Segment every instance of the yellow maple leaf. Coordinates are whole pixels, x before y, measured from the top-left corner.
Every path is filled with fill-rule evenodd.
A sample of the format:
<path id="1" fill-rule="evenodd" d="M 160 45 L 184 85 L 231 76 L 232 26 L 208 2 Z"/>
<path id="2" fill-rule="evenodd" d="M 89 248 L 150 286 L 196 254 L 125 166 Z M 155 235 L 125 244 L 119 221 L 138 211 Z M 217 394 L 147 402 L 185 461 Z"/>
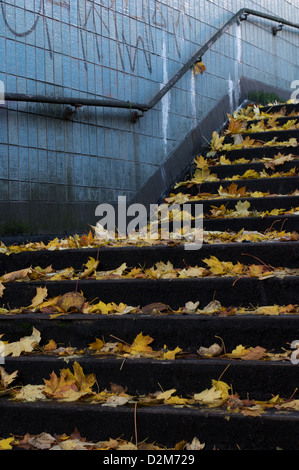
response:
<path id="1" fill-rule="evenodd" d="M 212 386 L 217 390 L 221 392 L 221 395 L 222 399 L 228 399 L 229 397 L 229 391 L 231 387 L 226 383 L 222 381 L 213 379 L 212 382 Z"/>
<path id="2" fill-rule="evenodd" d="M 48 398 L 61 399 L 65 401 L 75 401 L 79 399 L 83 396 L 92 393 L 92 387 L 96 381 L 96 378 L 94 374 L 85 375 L 81 366 L 76 362 L 73 363 L 73 373 L 68 369 L 64 369 L 60 371 L 60 376 L 57 376 L 54 371 L 51 373 L 49 381 L 44 379 L 45 386 L 44 386 L 43 392 Z"/>
<path id="3" fill-rule="evenodd" d="M 255 191 L 251 193 L 250 196 L 254 198 L 266 197 L 270 195 L 269 191 L 268 193 L 263 193 L 260 191 Z"/>
<path id="4" fill-rule="evenodd" d="M 235 134 L 242 133 L 246 127 L 246 123 L 243 120 L 239 119 L 230 119 L 228 127 L 226 131 L 224 132 L 227 134 Z"/>
<path id="5" fill-rule="evenodd" d="M 59 271 L 48 279 L 51 281 L 64 280 L 71 279 L 73 278 L 75 270 L 71 267 Z"/>
<path id="6" fill-rule="evenodd" d="M 194 68 L 195 75 L 199 75 L 197 74 L 200 73 L 202 75 L 206 69 L 206 68 L 203 62 L 201 61 L 199 61 L 195 63 Z"/>
<path id="7" fill-rule="evenodd" d="M 179 406 L 187 404 L 189 400 L 187 399 L 182 398 L 178 396 L 171 396 L 169 399 L 165 400 L 164 401 L 165 404 L 170 405 L 179 405 Z"/>
<path id="8" fill-rule="evenodd" d="M 74 362 L 73 367 L 74 372 L 74 376 L 76 380 L 76 385 L 77 385 L 80 392 L 84 392 L 87 393 L 91 392 L 91 387 L 95 384 L 96 380 L 95 374 L 91 374 L 85 375 L 83 369 L 79 363 L 78 362 Z"/>
<path id="9" fill-rule="evenodd" d="M 52 339 L 44 346 L 43 350 L 47 352 L 48 351 L 55 351 L 53 350 L 57 349 L 57 345 L 55 341 Z"/>
<path id="10" fill-rule="evenodd" d="M 201 155 L 199 156 L 197 156 L 195 160 L 194 158 L 194 162 L 197 167 L 197 168 L 201 169 L 206 168 L 209 166 L 207 159 L 206 159 Z"/>
<path id="11" fill-rule="evenodd" d="M 279 306 L 275 305 L 273 306 L 265 306 L 259 307 L 257 308 L 255 313 L 259 315 L 278 315 L 280 314 L 280 310 Z"/>
<path id="12" fill-rule="evenodd" d="M 153 351 L 151 347 L 148 345 L 150 344 L 155 340 L 149 336 L 144 336 L 142 332 L 141 333 L 137 335 L 132 344 L 133 345 L 126 345 L 128 344 L 122 346 L 124 352 L 126 352 L 135 355 L 135 354 L 144 353 L 152 353 Z"/>
<path id="13" fill-rule="evenodd" d="M 89 343 L 89 348 L 96 351 L 100 351 L 103 347 L 104 346 L 104 342 L 101 340 L 97 338 L 96 337 L 96 341 L 90 344 Z"/>
<path id="14" fill-rule="evenodd" d="M 225 139 L 225 136 L 221 137 L 219 135 L 217 131 L 214 131 L 212 135 L 211 148 L 212 150 L 217 151 L 222 150 L 223 148 L 223 143 Z"/>
<path id="15" fill-rule="evenodd" d="M 85 278 L 92 275 L 96 270 L 99 264 L 99 260 L 95 260 L 94 258 L 90 257 L 88 261 L 85 265 L 86 268 L 80 276 L 80 277 L 84 279 Z"/>
<path id="16" fill-rule="evenodd" d="M 204 259 L 203 262 L 207 264 L 209 267 L 209 269 L 213 274 L 218 275 L 222 275 L 226 273 L 226 269 L 225 271 L 223 264 L 214 256 L 212 256 L 208 259 Z"/>
<path id="17" fill-rule="evenodd" d="M 250 160 L 243 158 L 238 159 L 234 160 L 234 164 L 241 164 L 245 163 L 245 164 L 250 162 Z"/>
<path id="18" fill-rule="evenodd" d="M 176 355 L 182 351 L 182 349 L 178 347 L 177 346 L 174 350 L 165 352 L 163 354 L 163 359 L 172 360 L 174 360 Z M 167 349 L 165 345 L 164 348 L 165 349 Z"/>
<path id="19" fill-rule="evenodd" d="M 108 304 L 103 303 L 105 302 L 100 301 L 100 302 L 94 305 L 89 309 L 89 313 L 100 313 L 105 315 L 111 313 L 114 309 L 114 308 L 113 304 L 108 303 Z"/>
<path id="20" fill-rule="evenodd" d="M 233 163 L 223 155 L 221 155 L 219 162 L 222 165 L 230 165 Z"/>
<path id="21" fill-rule="evenodd" d="M 282 126 L 284 130 L 286 130 L 294 128 L 296 126 L 297 122 L 296 120 L 289 120 Z"/>
<path id="22" fill-rule="evenodd" d="M 227 356 L 233 358 L 237 358 L 242 357 L 242 356 L 247 354 L 250 350 L 246 348 L 242 345 L 238 345 L 231 353 L 227 353 Z"/>
<path id="23" fill-rule="evenodd" d="M 157 395 L 157 399 L 160 400 L 164 400 L 162 401 L 169 400 L 172 395 L 176 392 L 176 389 L 171 389 L 163 392 L 161 392 Z"/>
<path id="24" fill-rule="evenodd" d="M 12 448 L 11 444 L 14 440 L 13 436 L 12 438 L 8 438 L 6 439 L 0 440 L 0 450 L 11 450 Z"/>
<path id="25" fill-rule="evenodd" d="M 206 389 L 198 394 L 194 394 L 193 398 L 199 403 L 211 406 L 218 406 L 222 404 L 228 397 L 228 390 L 230 387 L 226 384 L 225 383 L 225 387 L 221 386 L 219 382 L 213 380 L 212 382 L 212 386 L 210 389 Z"/>

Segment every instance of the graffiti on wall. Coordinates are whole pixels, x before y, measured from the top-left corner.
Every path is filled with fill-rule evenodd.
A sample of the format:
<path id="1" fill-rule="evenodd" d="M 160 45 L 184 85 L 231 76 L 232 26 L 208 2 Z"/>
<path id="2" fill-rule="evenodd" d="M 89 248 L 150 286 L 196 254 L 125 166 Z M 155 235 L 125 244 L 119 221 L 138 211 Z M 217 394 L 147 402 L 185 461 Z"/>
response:
<path id="1" fill-rule="evenodd" d="M 180 39 L 185 38 L 187 28 L 192 28 L 190 17 L 186 10 L 186 0 L 180 0 L 178 9 L 169 9 L 158 0 L 124 0 L 122 12 L 117 7 L 117 0 L 71 0 L 30 0 L 26 0 L 26 13 L 24 9 L 24 0 L 0 0 L 1 12 L 6 26 L 12 35 L 17 38 L 25 37 L 34 33 L 38 28 L 42 27 L 44 32 L 47 50 L 51 58 L 53 57 L 53 26 L 51 22 L 56 22 L 63 19 L 63 25 L 67 24 L 67 19 L 72 17 L 72 23 L 78 28 L 79 42 L 85 67 L 87 70 L 87 52 L 88 44 L 86 32 L 93 34 L 97 60 L 101 62 L 105 52 L 101 46 L 101 38 L 104 34 L 108 39 L 116 41 L 118 58 L 123 71 L 129 69 L 133 73 L 136 68 L 137 58 L 139 54 L 143 55 L 148 72 L 152 74 L 152 55 L 156 53 L 158 48 L 154 40 L 156 27 L 167 32 L 171 31 L 178 57 L 181 57 Z M 134 33 L 127 25 L 126 20 L 135 22 Z"/>

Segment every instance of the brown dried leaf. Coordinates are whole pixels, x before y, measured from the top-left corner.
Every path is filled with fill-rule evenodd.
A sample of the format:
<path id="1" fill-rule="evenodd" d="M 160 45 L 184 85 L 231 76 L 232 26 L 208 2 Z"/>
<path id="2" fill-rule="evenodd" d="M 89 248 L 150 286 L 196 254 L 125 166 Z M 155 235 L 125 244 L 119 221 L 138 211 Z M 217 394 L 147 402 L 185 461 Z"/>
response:
<path id="1" fill-rule="evenodd" d="M 59 299 L 57 302 L 57 306 L 62 310 L 67 313 L 70 309 L 74 309 L 78 311 L 81 311 L 86 299 L 80 294 L 77 292 L 70 292 L 65 294 L 61 297 Z"/>
<path id="2" fill-rule="evenodd" d="M 5 285 L 4 287 L 1 281 L 0 283 L 0 298 L 2 298 L 4 293 L 5 287 Z"/>

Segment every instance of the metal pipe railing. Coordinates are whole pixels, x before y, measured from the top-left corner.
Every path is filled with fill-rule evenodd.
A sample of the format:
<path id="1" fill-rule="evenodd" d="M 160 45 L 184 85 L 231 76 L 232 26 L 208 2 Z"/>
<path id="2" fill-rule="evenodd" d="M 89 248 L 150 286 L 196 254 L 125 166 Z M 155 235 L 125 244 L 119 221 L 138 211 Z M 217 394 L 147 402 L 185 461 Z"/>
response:
<path id="1" fill-rule="evenodd" d="M 73 98 L 25 94 L 9 93 L 5 93 L 5 101 L 25 102 L 48 103 L 54 104 L 69 105 L 78 108 L 82 106 L 90 106 L 99 107 L 118 108 L 135 110 L 133 117 L 135 121 L 145 113 L 155 107 L 158 102 L 167 94 L 184 75 L 187 71 L 191 69 L 197 61 L 201 59 L 206 52 L 213 46 L 234 23 L 247 20 L 249 15 L 279 23 L 278 28 L 277 26 L 272 28 L 273 35 L 276 35 L 285 25 L 299 30 L 299 24 L 288 21 L 282 18 L 265 13 L 245 8 L 244 8 L 235 13 L 230 20 L 215 33 L 209 41 L 194 54 L 191 58 L 174 76 L 151 100 L 149 104 L 137 103 L 132 103 L 127 101 L 108 99 Z M 141 111 L 141 115 L 136 112 Z"/>

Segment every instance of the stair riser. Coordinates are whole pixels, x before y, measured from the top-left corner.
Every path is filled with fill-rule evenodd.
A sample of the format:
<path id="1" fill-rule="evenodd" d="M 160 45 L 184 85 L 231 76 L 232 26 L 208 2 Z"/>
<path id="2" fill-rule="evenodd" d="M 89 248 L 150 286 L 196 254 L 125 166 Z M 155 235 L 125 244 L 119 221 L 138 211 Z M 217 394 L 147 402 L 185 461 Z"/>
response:
<path id="1" fill-rule="evenodd" d="M 137 408 L 136 419 L 138 441 L 156 442 L 171 446 L 183 440 L 192 441 L 195 436 L 202 442 L 206 444 L 205 450 L 216 448 L 222 449 L 249 450 L 276 450 L 280 448 L 287 450 L 298 450 L 298 420 L 292 415 L 272 417 L 267 415 L 254 418 L 245 417 L 239 414 L 229 413 L 219 413 L 210 410 L 197 412 L 183 409 L 177 410 L 167 407 L 158 407 L 154 410 Z M 110 437 L 121 437 L 135 442 L 135 409 L 119 408 L 115 409 L 102 407 L 98 405 L 92 406 L 66 404 L 62 406 L 55 404 L 28 404 L 6 403 L 0 402 L 0 412 L 2 417 L 0 425 L 0 435 L 9 436 L 9 433 L 23 435 L 28 432 L 32 434 L 37 434 L 43 431 L 53 434 L 71 434 L 75 428 L 89 441 L 109 440 Z"/>
<path id="2" fill-rule="evenodd" d="M 202 305 L 206 305 L 215 298 L 225 306 L 271 305 L 275 304 L 282 305 L 298 302 L 299 277 L 271 278 L 263 281 L 252 278 L 241 279 L 226 277 L 215 278 L 159 280 L 129 280 L 125 279 L 120 280 L 89 281 L 85 280 L 78 282 L 78 292 L 82 291 L 87 299 L 98 299 L 106 303 L 112 301 L 118 303 L 122 302 L 134 306 L 144 306 L 156 302 L 162 302 L 174 309 L 182 307 L 188 301 L 200 301 Z M 12 284 L 8 284 L 2 299 L 2 304 L 9 305 L 11 309 L 30 305 L 35 294 L 37 286 L 48 287 L 48 299 L 75 290 L 77 286 L 77 281 L 64 281 L 43 283 L 37 282 Z"/>

